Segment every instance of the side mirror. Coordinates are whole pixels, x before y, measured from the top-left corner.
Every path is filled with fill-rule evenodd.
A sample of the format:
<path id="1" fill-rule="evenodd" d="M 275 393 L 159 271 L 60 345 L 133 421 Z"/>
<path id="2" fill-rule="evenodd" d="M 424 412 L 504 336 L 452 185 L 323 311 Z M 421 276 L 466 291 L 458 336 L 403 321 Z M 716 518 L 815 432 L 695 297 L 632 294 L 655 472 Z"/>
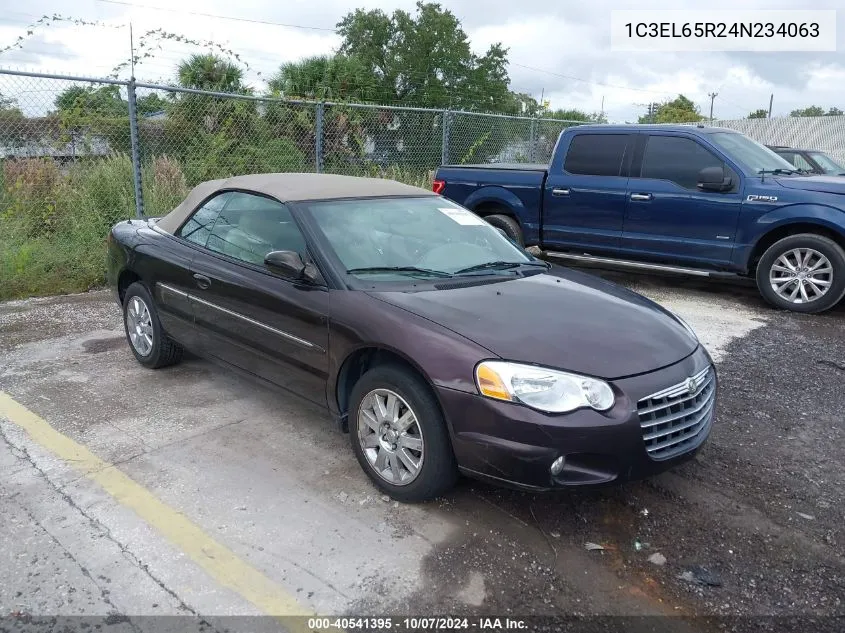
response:
<path id="1" fill-rule="evenodd" d="M 698 189 L 705 191 L 729 191 L 733 186 L 733 180 L 731 175 L 727 172 L 723 166 L 712 166 L 704 168 L 699 172 L 697 185 Z"/>
<path id="2" fill-rule="evenodd" d="M 315 271 L 314 267 L 304 261 L 299 253 L 292 251 L 272 251 L 266 255 L 264 260 L 265 266 L 277 274 L 285 278 L 296 281 L 307 281 L 315 284 L 319 279 L 319 274 Z"/>

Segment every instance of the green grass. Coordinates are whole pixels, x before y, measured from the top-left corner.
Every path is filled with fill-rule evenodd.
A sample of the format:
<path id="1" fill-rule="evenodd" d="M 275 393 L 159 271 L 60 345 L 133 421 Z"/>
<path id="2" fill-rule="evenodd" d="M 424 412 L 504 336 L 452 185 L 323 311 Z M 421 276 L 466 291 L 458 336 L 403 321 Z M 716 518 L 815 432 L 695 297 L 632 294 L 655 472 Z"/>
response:
<path id="1" fill-rule="evenodd" d="M 56 165 L 39 163 L 7 165 L 0 172 L 0 300 L 79 292 L 102 286 L 105 282 L 106 238 L 109 230 L 118 221 L 134 217 L 136 212 L 131 159 L 124 155 L 115 155 L 105 159 L 77 163 L 61 171 Z M 181 164 L 160 156 L 141 170 L 146 215 L 152 216 L 165 214 L 180 203 L 189 190 Z M 374 166 L 336 169 L 327 166 L 326 171 L 354 175 L 386 178 L 429 189 L 434 172 L 398 166 L 379 168 Z"/>

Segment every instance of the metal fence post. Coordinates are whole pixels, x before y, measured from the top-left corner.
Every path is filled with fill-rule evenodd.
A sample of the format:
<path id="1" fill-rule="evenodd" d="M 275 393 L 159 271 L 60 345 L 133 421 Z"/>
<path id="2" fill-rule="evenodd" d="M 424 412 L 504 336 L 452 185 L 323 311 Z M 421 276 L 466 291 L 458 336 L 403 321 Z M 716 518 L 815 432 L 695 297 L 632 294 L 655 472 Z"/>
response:
<path id="1" fill-rule="evenodd" d="M 321 173 L 323 170 L 323 135 L 324 113 L 324 105 L 323 101 L 316 104 L 315 123 L 315 169 L 317 173 Z"/>
<path id="2" fill-rule="evenodd" d="M 534 164 L 535 160 L 535 150 L 536 128 L 537 122 L 536 118 L 532 118 L 530 123 L 529 144 L 529 162 Z"/>
<path id="3" fill-rule="evenodd" d="M 127 85 L 129 119 L 134 188 L 135 192 L 136 214 L 138 218 L 144 218 L 144 206 L 142 186 L 142 181 L 139 138 L 138 131 L 135 86 L 135 80 L 132 76 Z"/>
<path id="4" fill-rule="evenodd" d="M 442 115 L 442 141 L 441 164 L 448 164 L 450 161 L 450 138 L 452 113 L 448 110 L 443 110 Z"/>

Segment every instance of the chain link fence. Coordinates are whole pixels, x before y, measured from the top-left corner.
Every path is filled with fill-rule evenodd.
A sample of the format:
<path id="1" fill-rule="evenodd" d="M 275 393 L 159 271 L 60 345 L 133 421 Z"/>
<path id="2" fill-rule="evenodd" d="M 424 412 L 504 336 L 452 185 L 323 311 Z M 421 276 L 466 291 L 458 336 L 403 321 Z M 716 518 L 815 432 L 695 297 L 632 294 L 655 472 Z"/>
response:
<path id="1" fill-rule="evenodd" d="M 304 102 L 241 94 L 226 94 L 136 82 L 0 70 L 0 299 L 33 294 L 75 291 L 103 282 L 104 241 L 110 226 L 124 218 L 164 215 L 184 198 L 189 189 L 203 180 L 260 172 L 321 172 L 389 178 L 428 188 L 437 166 L 444 163 L 547 162 L 558 133 L 573 122 L 376 105 Z"/>
<path id="2" fill-rule="evenodd" d="M 202 181 L 247 173 L 270 172 L 322 172 L 388 178 L 427 188 L 439 164 L 546 163 L 562 130 L 579 122 L 454 111 L 355 104 L 305 102 L 242 94 L 225 94 L 135 82 L 0 70 L 0 299 L 33 294 L 75 291 L 103 283 L 104 238 L 114 222 L 136 216 L 165 214 L 182 200 L 190 188 Z M 762 142 L 826 150 L 840 158 L 845 157 L 845 117 L 832 117 L 721 121 L 714 124 L 737 129 Z"/>
<path id="3" fill-rule="evenodd" d="M 759 119 L 716 120 L 708 125 L 736 130 L 763 144 L 788 146 L 801 149 L 823 151 L 840 160 L 845 162 L 845 116 L 839 115 L 814 117 L 782 117 Z"/>

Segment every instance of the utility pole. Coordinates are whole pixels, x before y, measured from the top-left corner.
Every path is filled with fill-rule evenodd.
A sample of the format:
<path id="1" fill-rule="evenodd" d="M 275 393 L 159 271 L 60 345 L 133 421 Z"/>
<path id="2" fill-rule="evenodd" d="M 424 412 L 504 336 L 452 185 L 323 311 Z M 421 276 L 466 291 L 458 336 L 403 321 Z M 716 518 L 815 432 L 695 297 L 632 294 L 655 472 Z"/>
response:
<path id="1" fill-rule="evenodd" d="M 768 112 L 768 118 L 771 118 L 772 114 L 773 94 L 773 92 L 770 96 L 770 100 Z"/>
<path id="2" fill-rule="evenodd" d="M 708 97 L 709 96 L 711 100 L 710 109 L 710 117 L 709 117 L 711 124 L 713 120 L 713 113 L 714 101 L 717 95 L 719 94 L 714 92 L 715 93 L 708 93 Z"/>

